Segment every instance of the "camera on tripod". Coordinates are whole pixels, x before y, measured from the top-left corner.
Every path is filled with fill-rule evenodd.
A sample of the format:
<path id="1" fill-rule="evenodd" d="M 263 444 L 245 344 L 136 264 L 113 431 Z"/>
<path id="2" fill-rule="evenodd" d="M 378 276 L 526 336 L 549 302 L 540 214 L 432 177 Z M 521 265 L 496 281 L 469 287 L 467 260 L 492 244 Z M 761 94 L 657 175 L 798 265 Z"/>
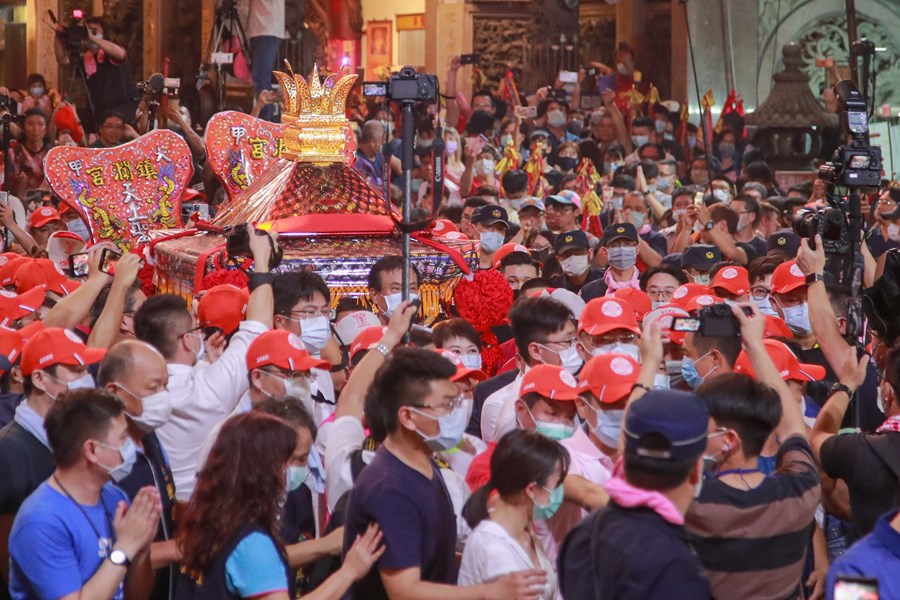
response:
<path id="1" fill-rule="evenodd" d="M 72 13 L 69 24 L 56 34 L 65 50 L 68 54 L 81 54 L 85 50 L 85 46 L 88 41 L 88 26 L 83 22 L 84 16 L 83 11 L 79 9 L 74 9 Z M 56 19 L 51 10 L 47 10 L 48 14 L 53 22 L 56 23 Z"/>
<path id="2" fill-rule="evenodd" d="M 438 77 L 433 74 L 418 73 L 413 67 L 405 66 L 397 73 L 392 74 L 389 82 L 364 82 L 363 87 L 364 95 L 385 97 L 397 102 L 424 102 L 429 103 L 436 102 L 439 94 L 439 84 Z"/>
<path id="3" fill-rule="evenodd" d="M 158 100 L 163 96 L 178 98 L 180 86 L 180 78 L 173 78 L 165 77 L 160 73 L 153 73 L 146 81 L 138 82 L 136 86 L 139 92 L 145 96 Z"/>

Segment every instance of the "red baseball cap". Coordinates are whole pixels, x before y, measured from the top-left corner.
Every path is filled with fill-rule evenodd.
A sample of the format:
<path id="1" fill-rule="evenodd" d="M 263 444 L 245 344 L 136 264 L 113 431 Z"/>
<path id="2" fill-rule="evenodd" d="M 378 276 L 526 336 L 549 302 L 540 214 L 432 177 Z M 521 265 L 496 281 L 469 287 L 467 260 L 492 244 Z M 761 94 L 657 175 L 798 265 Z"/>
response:
<path id="1" fill-rule="evenodd" d="M 0 287 L 7 287 L 13 285 L 15 281 L 15 274 L 18 269 L 23 263 L 34 259 L 13 253 L 3 253 L 0 257 Z"/>
<path id="2" fill-rule="evenodd" d="M 300 338 L 294 334 L 284 330 L 269 330 L 255 338 L 247 350 L 246 358 L 248 370 L 270 365 L 289 371 L 307 371 L 313 368 L 330 369 L 331 364 L 326 361 L 318 359 L 309 354 Z"/>
<path id="3" fill-rule="evenodd" d="M 33 321 L 33 322 L 17 330 L 17 331 L 22 337 L 24 341 L 28 341 L 28 340 L 39 332 L 44 330 L 46 327 L 42 321 Z"/>
<path id="4" fill-rule="evenodd" d="M 592 357 L 585 365 L 579 375 L 579 388 L 582 392 L 589 391 L 603 403 L 614 403 L 629 395 L 638 378 L 641 366 L 630 356 L 618 353 L 609 353 Z"/>
<path id="5" fill-rule="evenodd" d="M 53 221 L 60 221 L 60 214 L 55 208 L 44 206 L 36 209 L 30 216 L 28 220 L 29 228 L 38 228 Z"/>
<path id="6" fill-rule="evenodd" d="M 524 245 L 516 243 L 508 243 L 502 245 L 495 253 L 493 259 L 493 269 L 499 269 L 501 260 L 512 252 L 522 252 L 530 256 L 530 252 Z"/>
<path id="7" fill-rule="evenodd" d="M 457 354 L 448 350 L 437 349 L 436 351 L 449 361 L 453 363 L 456 368 L 456 374 L 450 378 L 452 382 L 461 381 L 468 378 L 478 381 L 482 381 L 487 378 L 486 374 L 479 369 L 472 369 L 465 366 Z"/>
<path id="8" fill-rule="evenodd" d="M 772 293 L 786 294 L 798 288 L 806 286 L 805 276 L 795 260 L 789 260 L 777 266 L 772 275 L 771 284 Z"/>
<path id="9" fill-rule="evenodd" d="M 61 328 L 46 328 L 30 337 L 24 345 L 21 355 L 21 366 L 23 375 L 27 376 L 38 370 L 57 364 L 72 366 L 79 366 L 97 363 L 106 355 L 106 349 L 86 347 L 79 337 L 71 331 Z"/>
<path id="10" fill-rule="evenodd" d="M 780 337 L 789 339 L 793 339 L 794 337 L 793 333 L 787 325 L 782 319 L 772 315 L 765 315 L 765 321 L 766 319 L 764 334 L 765 338 L 774 337 Z"/>
<path id="11" fill-rule="evenodd" d="M 21 265 L 15 272 L 15 281 L 16 291 L 20 294 L 33 288 L 42 285 L 49 291 L 62 295 L 68 295 L 78 288 L 80 284 L 67 278 L 57 270 L 53 262 L 48 259 L 35 259 Z"/>
<path id="12" fill-rule="evenodd" d="M 523 377 L 519 392 L 519 398 L 529 393 L 536 393 L 543 397 L 557 401 L 574 401 L 579 395 L 578 383 L 574 376 L 562 367 L 548 364 L 540 364 L 530 369 Z"/>
<path id="13" fill-rule="evenodd" d="M 805 382 L 822 380 L 826 374 L 825 368 L 819 365 L 804 363 L 800 363 L 798 359 L 784 342 L 767 338 L 764 342 L 767 351 L 781 377 L 786 380 L 804 381 Z M 750 360 L 743 350 L 736 360 L 734 372 L 741 373 L 755 378 L 755 373 Z"/>
<path id="14" fill-rule="evenodd" d="M 675 317 L 688 317 L 689 315 L 687 311 L 677 305 L 669 303 L 661 306 L 651 311 L 644 316 L 644 323 L 658 321 L 663 331 L 669 331 L 669 340 L 677 345 L 682 346 L 684 342 L 685 333 L 671 330 L 672 322 Z"/>
<path id="15" fill-rule="evenodd" d="M 747 294 L 750 288 L 749 277 L 749 272 L 744 267 L 734 266 L 730 266 L 722 268 L 718 271 L 710 287 L 715 292 L 716 288 L 721 288 L 736 296 L 741 296 Z"/>
<path id="16" fill-rule="evenodd" d="M 605 296 L 591 300 L 586 305 L 578 322 L 578 332 L 584 331 L 592 336 L 601 335 L 613 330 L 620 329 L 631 331 L 637 334 L 641 333 L 636 321 L 634 309 L 626 301 L 614 296 Z"/>
<path id="17" fill-rule="evenodd" d="M 387 328 L 380 326 L 372 326 L 364 329 L 356 336 L 351 345 L 349 354 L 351 361 L 358 352 L 370 349 L 381 341 Z"/>
<path id="18" fill-rule="evenodd" d="M 237 330 L 239 325 L 245 319 L 249 298 L 249 291 L 245 288 L 240 288 L 231 284 L 221 284 L 212 287 L 205 291 L 197 306 L 197 316 L 200 327 L 217 327 L 223 330 L 224 334 L 228 335 Z"/>
<path id="19" fill-rule="evenodd" d="M 725 302 L 722 298 L 712 294 L 701 294 L 695 296 L 688 301 L 684 307 L 689 313 L 714 304 Z"/>
<path id="20" fill-rule="evenodd" d="M 710 294 L 711 292 L 710 288 L 701 284 L 693 283 L 687 283 L 676 288 L 671 297 L 670 304 L 683 308 L 684 308 L 693 297 L 703 294 Z"/>
<path id="21" fill-rule="evenodd" d="M 631 306 L 635 313 L 636 320 L 639 322 L 643 320 L 644 316 L 652 310 L 652 302 L 647 294 L 641 290 L 633 288 L 621 288 L 615 291 L 614 296 L 626 302 Z"/>
<path id="22" fill-rule="evenodd" d="M 442 237 L 449 233 L 459 231 L 458 227 L 451 221 L 447 219 L 436 219 L 433 224 L 430 231 L 437 237 Z"/>
<path id="23" fill-rule="evenodd" d="M 43 286 L 36 286 L 30 290 L 18 295 L 6 290 L 0 289 L 0 326 L 4 326 L 37 311 L 43 303 L 47 292 Z"/>
<path id="24" fill-rule="evenodd" d="M 14 364 L 21 353 L 26 341 L 18 331 L 0 327 L 0 358 L 5 358 L 9 361 L 10 365 Z M 0 374 L 5 373 L 4 365 L 0 362 Z"/>

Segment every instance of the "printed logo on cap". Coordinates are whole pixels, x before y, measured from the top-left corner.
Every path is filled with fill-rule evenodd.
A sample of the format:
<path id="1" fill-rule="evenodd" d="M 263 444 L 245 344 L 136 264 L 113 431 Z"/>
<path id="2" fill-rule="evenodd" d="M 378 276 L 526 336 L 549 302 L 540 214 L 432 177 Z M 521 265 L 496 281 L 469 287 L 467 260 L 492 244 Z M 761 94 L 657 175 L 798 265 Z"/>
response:
<path id="1" fill-rule="evenodd" d="M 790 274 L 796 277 L 804 277 L 802 270 L 799 267 L 795 262 L 790 268 Z"/>
<path id="2" fill-rule="evenodd" d="M 520 252 L 529 253 L 528 249 L 524 246 L 520 244 L 516 244 L 511 251 L 516 252 Z"/>
<path id="3" fill-rule="evenodd" d="M 53 213 L 53 209 L 49 208 L 50 207 L 45 207 L 40 210 L 40 214 L 43 216 L 51 216 Z"/>
<path id="4" fill-rule="evenodd" d="M 738 274 L 735 268 L 727 268 L 721 272 L 724 279 L 732 279 L 736 278 Z"/>
<path id="5" fill-rule="evenodd" d="M 435 221 L 433 228 L 433 231 L 438 232 L 443 231 L 445 227 L 445 223 L 441 221 Z"/>
<path id="6" fill-rule="evenodd" d="M 572 242 L 574 238 L 573 237 L 571 234 L 570 235 L 566 235 L 564 239 L 564 242 L 569 243 L 567 242 Z"/>
<path id="7" fill-rule="evenodd" d="M 561 381 L 566 385 L 570 387 L 576 387 L 577 383 L 573 375 L 569 371 L 565 370 L 561 370 L 559 374 Z"/>
<path id="8" fill-rule="evenodd" d="M 633 366 L 626 358 L 616 357 L 610 363 L 610 368 L 613 373 L 622 376 L 627 376 L 632 374 L 634 370 Z"/>
<path id="9" fill-rule="evenodd" d="M 616 233 L 623 233 L 625 232 L 625 228 L 623 226 L 619 225 L 620 226 L 616 227 Z"/>
<path id="10" fill-rule="evenodd" d="M 714 259 L 715 255 L 714 252 L 710 251 L 707 251 L 705 256 L 706 256 L 707 259 Z"/>
<path id="11" fill-rule="evenodd" d="M 463 234 L 461 232 L 451 231 L 453 232 L 448 232 L 444 237 L 448 239 L 459 239 L 463 238 Z"/>
<path id="12" fill-rule="evenodd" d="M 706 306 L 714 304 L 715 300 L 713 296 L 707 295 L 701 295 L 696 298 L 696 304 Z"/>
<path id="13" fill-rule="evenodd" d="M 259 356 L 256 358 L 256 364 L 259 364 L 264 362 L 268 360 L 269 359 L 269 355 L 268 354 L 264 354 Z"/>
<path id="14" fill-rule="evenodd" d="M 463 364 L 459 356 L 453 352 L 448 350 L 446 350 L 441 352 L 441 355 L 452 363 L 453 363 L 457 368 Z"/>
<path id="15" fill-rule="evenodd" d="M 292 333 L 290 333 L 287 338 L 288 342 L 293 348 L 298 349 L 304 349 L 304 345 L 299 337 Z"/>
<path id="16" fill-rule="evenodd" d="M 68 329 L 64 329 L 65 336 L 71 341 L 76 343 L 81 344 L 83 343 L 81 339 L 74 333 Z"/>
<path id="17" fill-rule="evenodd" d="M 501 212 L 498 210 L 500 209 L 494 209 L 492 212 L 492 216 L 496 218 L 500 218 L 501 216 Z"/>
<path id="18" fill-rule="evenodd" d="M 776 241 L 777 245 L 781 246 L 786 245 L 787 241 L 785 237 L 781 236 L 782 237 L 778 237 Z"/>
<path id="19" fill-rule="evenodd" d="M 680 286 L 673 294 L 674 298 L 678 299 L 682 298 L 687 295 L 688 291 L 686 287 L 684 286 Z"/>
<path id="20" fill-rule="evenodd" d="M 609 317 L 619 317 L 624 312 L 620 304 L 614 301 L 607 301 L 602 305 L 601 310 L 602 314 Z"/>

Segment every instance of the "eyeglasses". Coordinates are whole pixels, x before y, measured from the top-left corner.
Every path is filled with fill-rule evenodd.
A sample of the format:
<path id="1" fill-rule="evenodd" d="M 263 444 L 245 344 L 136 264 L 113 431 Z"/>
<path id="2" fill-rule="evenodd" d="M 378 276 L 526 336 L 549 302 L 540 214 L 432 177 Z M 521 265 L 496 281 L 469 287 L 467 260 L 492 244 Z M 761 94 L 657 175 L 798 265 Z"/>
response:
<path id="1" fill-rule="evenodd" d="M 761 300 L 765 299 L 770 296 L 771 290 L 763 286 L 756 286 L 751 288 L 751 297 L 756 300 Z"/>
<path id="2" fill-rule="evenodd" d="M 646 291 L 647 295 L 654 299 L 664 298 L 662 299 L 669 299 L 674 292 L 676 288 L 672 287 L 665 288 L 649 287 Z"/>
<path id="3" fill-rule="evenodd" d="M 179 338 L 190 335 L 200 335 L 202 338 L 202 332 L 203 326 L 198 326 L 186 331 L 178 336 Z"/>
<path id="4" fill-rule="evenodd" d="M 436 411 L 440 414 L 445 415 L 450 413 L 458 409 L 462 405 L 463 397 L 459 397 L 445 404 L 430 405 L 424 404 L 410 404 L 406 406 L 425 409 L 431 409 Z"/>
<path id="5" fill-rule="evenodd" d="M 309 309 L 301 311 L 291 311 L 282 316 L 287 316 L 290 320 L 296 321 L 296 319 L 290 319 L 289 315 L 298 315 L 302 319 L 310 319 L 320 317 L 325 317 L 330 320 L 333 316 L 333 312 L 331 308 L 325 308 L 321 309 Z"/>
<path id="6" fill-rule="evenodd" d="M 597 336 L 591 336 L 591 341 L 594 346 L 601 346 L 614 343 L 629 343 L 633 342 L 637 339 L 637 335 L 635 333 L 626 331 L 613 331 Z"/>
<path id="7" fill-rule="evenodd" d="M 539 345 L 551 345 L 553 344 L 568 347 L 572 346 L 577 342 L 577 337 L 573 337 L 569 339 L 561 341 L 555 341 L 545 340 L 536 343 Z"/>

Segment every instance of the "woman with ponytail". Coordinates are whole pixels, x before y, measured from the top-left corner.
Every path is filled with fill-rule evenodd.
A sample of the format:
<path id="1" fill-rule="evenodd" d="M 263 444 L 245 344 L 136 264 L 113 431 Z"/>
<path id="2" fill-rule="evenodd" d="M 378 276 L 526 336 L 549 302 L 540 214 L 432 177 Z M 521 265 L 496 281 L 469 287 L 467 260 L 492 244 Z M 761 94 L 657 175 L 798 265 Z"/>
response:
<path id="1" fill-rule="evenodd" d="M 526 569 L 541 569 L 547 572 L 547 584 L 534 590 L 533 599 L 551 600 L 557 594 L 557 577 L 553 565 L 534 536 L 532 524 L 534 519 L 547 519 L 555 513 L 563 499 L 563 484 L 569 465 L 569 454 L 559 443 L 533 431 L 519 429 L 508 433 L 497 444 L 490 462 L 491 478 L 488 484 L 476 490 L 465 506 L 463 514 L 473 530 L 466 544 L 458 580 L 460 585 L 467 586 L 489 582 L 509 573 Z"/>

